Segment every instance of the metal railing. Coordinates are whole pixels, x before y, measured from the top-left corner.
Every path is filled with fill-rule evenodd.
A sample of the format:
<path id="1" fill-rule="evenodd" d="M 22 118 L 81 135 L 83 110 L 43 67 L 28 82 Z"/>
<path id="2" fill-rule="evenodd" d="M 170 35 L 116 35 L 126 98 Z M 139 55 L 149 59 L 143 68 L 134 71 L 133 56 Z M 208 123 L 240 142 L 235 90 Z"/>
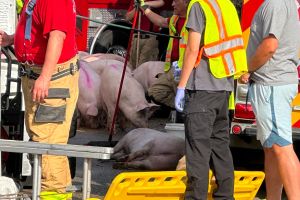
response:
<path id="1" fill-rule="evenodd" d="M 59 155 L 84 158 L 83 173 L 82 199 L 84 200 L 90 197 L 91 187 L 91 159 L 101 159 L 105 160 L 110 159 L 110 156 L 113 152 L 113 148 L 109 147 L 97 147 L 93 146 L 73 145 L 68 144 L 64 145 L 32 142 L 22 141 L 8 140 L 0 139 L 0 151 L 10 152 L 21 153 L 28 153 L 33 155 L 33 164 L 34 162 L 33 171 L 32 200 L 38 200 L 41 189 L 41 161 L 42 155 Z"/>

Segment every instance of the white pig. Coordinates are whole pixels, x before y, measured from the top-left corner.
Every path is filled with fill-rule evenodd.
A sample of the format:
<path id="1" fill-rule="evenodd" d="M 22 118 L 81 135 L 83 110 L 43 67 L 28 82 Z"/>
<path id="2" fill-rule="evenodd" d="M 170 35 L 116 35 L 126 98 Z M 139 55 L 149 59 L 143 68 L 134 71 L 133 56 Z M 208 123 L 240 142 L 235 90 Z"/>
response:
<path id="1" fill-rule="evenodd" d="M 88 127 L 93 128 L 98 128 L 100 124 L 101 125 L 103 126 L 105 124 L 103 116 L 101 113 L 102 111 L 102 100 L 100 94 L 101 77 L 91 68 L 83 62 L 84 63 L 80 62 L 79 79 L 79 98 L 78 96 L 77 106 L 80 113 L 80 119 L 83 120 L 83 124 Z"/>
<path id="2" fill-rule="evenodd" d="M 148 127 L 148 119 L 151 115 L 157 108 L 157 105 L 148 103 L 145 97 L 143 87 L 130 75 L 126 73 L 124 79 L 122 90 L 120 98 L 119 105 L 120 110 L 124 115 L 134 126 L 139 127 Z M 122 72 L 119 67 L 115 64 L 109 64 L 105 67 L 101 67 L 100 74 L 101 79 L 102 83 L 100 87 L 101 94 L 105 107 L 107 111 L 107 123 L 108 127 L 111 125 L 115 108 L 117 101 L 117 97 L 119 89 L 121 78 Z"/>
<path id="3" fill-rule="evenodd" d="M 88 63 L 95 69 L 99 67 L 100 63 L 104 67 L 107 62 L 114 63 L 122 63 L 122 65 L 120 65 L 120 68 L 123 69 L 124 64 L 125 60 L 124 58 L 118 55 L 112 54 L 108 54 L 96 53 L 98 54 L 93 54 L 86 56 L 82 57 L 80 60 L 84 61 Z M 132 67 L 128 61 L 127 64 L 126 71 L 129 73 L 133 72 L 132 71 Z"/>
<path id="4" fill-rule="evenodd" d="M 133 71 L 133 77 L 143 86 L 145 93 L 148 89 L 148 88 L 152 86 L 158 78 L 157 75 L 164 73 L 164 68 L 165 62 L 157 61 L 150 61 L 142 64 L 137 68 Z"/>

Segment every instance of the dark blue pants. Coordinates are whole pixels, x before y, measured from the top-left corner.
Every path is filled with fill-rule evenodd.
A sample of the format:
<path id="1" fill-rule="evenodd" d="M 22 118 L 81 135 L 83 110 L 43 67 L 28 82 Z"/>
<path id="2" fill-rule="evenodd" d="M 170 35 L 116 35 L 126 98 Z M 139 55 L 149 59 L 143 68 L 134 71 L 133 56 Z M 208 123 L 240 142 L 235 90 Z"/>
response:
<path id="1" fill-rule="evenodd" d="M 186 152 L 186 159 L 188 182 L 185 197 L 186 200 L 206 200 L 207 198 L 209 169 L 212 169 L 216 179 L 218 187 L 213 194 L 214 199 L 227 200 L 233 199 L 234 181 L 234 170 L 232 156 L 229 148 L 228 107 L 229 92 L 223 91 L 218 91 L 214 92 L 210 91 L 187 91 L 184 111 L 185 115 Z"/>

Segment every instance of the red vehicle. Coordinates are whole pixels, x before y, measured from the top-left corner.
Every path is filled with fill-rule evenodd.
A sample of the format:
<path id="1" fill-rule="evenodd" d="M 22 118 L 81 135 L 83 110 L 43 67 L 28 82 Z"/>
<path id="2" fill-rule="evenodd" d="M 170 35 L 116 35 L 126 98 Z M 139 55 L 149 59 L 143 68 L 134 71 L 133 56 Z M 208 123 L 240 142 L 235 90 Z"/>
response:
<path id="1" fill-rule="evenodd" d="M 129 7 L 130 0 L 101 0 L 103 1 L 95 0 L 75 0 L 77 9 L 77 14 L 83 16 L 84 16 L 96 21 L 90 21 L 77 17 L 77 39 L 78 49 L 82 51 L 87 51 L 92 54 L 93 53 L 105 53 L 110 52 L 111 49 L 116 49 L 122 51 L 126 51 L 129 38 L 130 30 L 107 25 L 107 24 L 120 25 L 127 27 L 131 27 L 131 23 L 125 20 L 124 17 Z M 162 15 L 171 16 L 173 9 L 171 5 L 173 0 L 165 0 L 165 5 L 160 9 Z M 167 41 L 168 41 L 168 38 L 163 38 Z M 98 21 L 102 23 L 94 22 Z"/>
<path id="2" fill-rule="evenodd" d="M 231 146 L 234 147 L 257 149 L 261 148 L 260 144 L 256 139 L 256 131 L 255 116 L 251 104 L 247 99 L 248 85 L 244 84 L 237 83 L 235 91 L 235 109 L 234 114 L 231 125 Z M 251 22 L 254 14 L 257 9 L 264 0 L 244 0 L 244 3 L 242 11 L 242 19 L 241 21 L 244 39 L 247 45 L 249 35 Z M 294 147 L 299 157 L 300 155 L 300 93 L 299 93 L 292 103 L 292 117 L 293 135 Z M 300 90 L 300 58 L 298 68 L 299 80 L 298 93 Z M 300 11 L 298 3 L 299 17 L 299 24 L 300 22 Z"/>

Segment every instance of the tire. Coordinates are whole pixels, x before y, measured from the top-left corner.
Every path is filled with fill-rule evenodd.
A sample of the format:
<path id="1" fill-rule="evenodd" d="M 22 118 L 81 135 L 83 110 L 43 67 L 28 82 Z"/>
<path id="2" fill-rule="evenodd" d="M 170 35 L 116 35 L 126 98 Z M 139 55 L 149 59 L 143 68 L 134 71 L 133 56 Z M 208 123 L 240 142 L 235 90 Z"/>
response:
<path id="1" fill-rule="evenodd" d="M 105 25 L 103 26 L 102 26 L 97 30 L 90 47 L 90 54 L 101 53 L 112 53 L 120 55 L 121 54 L 117 53 L 121 51 L 124 56 L 124 50 L 126 50 L 128 45 L 128 42 L 130 34 L 130 30 L 111 26 Z M 124 20 L 114 20 L 110 22 L 110 24 L 121 25 L 127 27 L 131 27 L 130 23 Z M 112 49 L 118 49 L 118 51 L 112 51 Z"/>

